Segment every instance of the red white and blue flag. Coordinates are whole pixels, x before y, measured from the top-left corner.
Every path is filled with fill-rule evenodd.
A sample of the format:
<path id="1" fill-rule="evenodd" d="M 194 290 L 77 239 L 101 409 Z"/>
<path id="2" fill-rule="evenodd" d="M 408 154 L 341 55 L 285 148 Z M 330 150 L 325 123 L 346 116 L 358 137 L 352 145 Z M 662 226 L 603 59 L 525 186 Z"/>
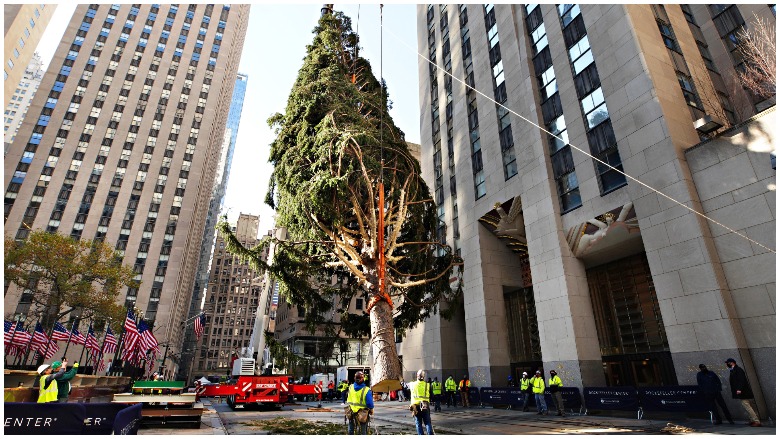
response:
<path id="1" fill-rule="evenodd" d="M 88 334 L 86 340 L 85 347 L 88 349 L 94 354 L 100 351 L 100 347 L 97 341 L 92 325 L 90 325 L 88 330 Z"/>
<path id="2" fill-rule="evenodd" d="M 152 350 L 158 354 L 160 351 L 156 337 L 153 334 L 151 330 L 143 319 L 138 326 L 140 337 L 141 349 L 144 353 L 150 350 Z"/>
<path id="3" fill-rule="evenodd" d="M 45 359 L 49 359 L 53 357 L 59 349 L 59 346 L 56 340 L 50 339 L 52 340 L 49 340 L 48 346 L 46 350 L 43 354 Z"/>
<path id="4" fill-rule="evenodd" d="M 84 345 L 86 341 L 86 337 L 78 331 L 79 330 L 75 328 L 72 330 L 72 334 L 71 343 L 82 345 Z"/>
<path id="5" fill-rule="evenodd" d="M 116 338 L 108 325 L 104 339 L 104 345 L 103 352 L 108 353 L 112 353 L 116 352 L 117 347 L 118 343 Z"/>
<path id="6" fill-rule="evenodd" d="M 138 360 L 136 350 L 140 337 L 138 329 L 135 322 L 135 317 L 131 310 L 129 310 L 125 322 L 124 327 L 125 329 L 124 340 L 122 348 L 121 358 L 126 361 L 137 364 Z"/>
<path id="7" fill-rule="evenodd" d="M 70 333 L 68 331 L 60 322 L 56 322 L 54 326 L 53 331 L 51 337 L 52 340 L 64 341 L 68 341 L 70 337 Z"/>
<path id="8" fill-rule="evenodd" d="M 195 319 L 194 326 L 194 331 L 196 335 L 196 339 L 200 340 L 199 339 L 202 335 L 204 331 L 206 321 L 206 317 L 204 313 L 202 313 Z"/>
<path id="9" fill-rule="evenodd" d="M 14 346 L 22 348 L 23 350 L 26 348 L 32 337 L 24 328 L 22 322 L 17 322 L 15 328 L 11 327 L 9 331 L 4 331 L 4 340 L 6 345 Z M 12 326 L 14 322 L 10 322 Z"/>
<path id="10" fill-rule="evenodd" d="M 36 323 L 35 329 L 30 346 L 31 350 L 41 351 L 48 347 L 48 339 L 44 332 L 42 327 L 40 323 Z"/>

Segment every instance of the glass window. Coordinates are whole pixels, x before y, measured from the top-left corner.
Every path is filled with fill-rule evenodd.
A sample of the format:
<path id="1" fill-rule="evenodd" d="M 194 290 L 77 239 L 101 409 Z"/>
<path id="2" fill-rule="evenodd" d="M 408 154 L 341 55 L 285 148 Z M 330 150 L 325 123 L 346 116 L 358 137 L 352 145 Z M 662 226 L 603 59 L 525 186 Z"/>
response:
<path id="1" fill-rule="evenodd" d="M 15 48 L 13 50 L 14 57 L 17 58 L 21 55 L 20 54 L 19 51 Z"/>
<path id="2" fill-rule="evenodd" d="M 28 29 L 26 27 L 24 30 L 24 34 L 26 38 L 29 38 L 30 37 L 30 33 Z"/>
<path id="3" fill-rule="evenodd" d="M 559 13 L 562 19 L 563 25 L 564 28 L 580 14 L 580 7 L 576 4 L 559 4 L 558 7 Z"/>

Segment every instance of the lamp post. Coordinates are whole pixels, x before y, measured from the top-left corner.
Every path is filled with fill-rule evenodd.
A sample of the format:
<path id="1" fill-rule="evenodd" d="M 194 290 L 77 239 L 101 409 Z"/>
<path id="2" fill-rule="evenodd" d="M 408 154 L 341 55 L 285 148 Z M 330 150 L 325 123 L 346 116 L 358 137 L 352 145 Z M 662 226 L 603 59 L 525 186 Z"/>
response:
<path id="1" fill-rule="evenodd" d="M 163 358 L 161 364 L 159 368 L 159 373 L 162 374 L 168 354 L 170 343 L 167 342 L 163 345 L 165 345 L 165 350 Z"/>

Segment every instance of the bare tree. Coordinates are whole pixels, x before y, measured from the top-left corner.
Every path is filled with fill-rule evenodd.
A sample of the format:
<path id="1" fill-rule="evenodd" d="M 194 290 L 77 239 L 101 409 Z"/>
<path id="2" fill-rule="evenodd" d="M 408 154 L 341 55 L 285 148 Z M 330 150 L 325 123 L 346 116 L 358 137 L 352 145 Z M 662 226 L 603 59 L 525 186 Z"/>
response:
<path id="1" fill-rule="evenodd" d="M 740 42 L 740 52 L 744 60 L 744 69 L 739 72 L 740 80 L 745 88 L 757 96 L 765 99 L 776 95 L 776 34 L 774 26 L 767 20 L 754 15 L 754 20 L 749 28 L 745 28 L 737 34 Z"/>

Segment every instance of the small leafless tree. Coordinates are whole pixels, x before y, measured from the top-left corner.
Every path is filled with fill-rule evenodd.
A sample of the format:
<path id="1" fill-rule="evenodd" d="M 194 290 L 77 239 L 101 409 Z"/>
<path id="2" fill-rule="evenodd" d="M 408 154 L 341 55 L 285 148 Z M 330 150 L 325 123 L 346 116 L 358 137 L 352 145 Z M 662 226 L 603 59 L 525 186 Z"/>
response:
<path id="1" fill-rule="evenodd" d="M 738 35 L 740 42 L 740 52 L 745 62 L 743 71 L 739 72 L 740 80 L 744 87 L 759 97 L 766 99 L 776 94 L 776 34 L 774 26 L 767 20 L 754 15 L 754 20 L 749 28 L 744 28 Z"/>

